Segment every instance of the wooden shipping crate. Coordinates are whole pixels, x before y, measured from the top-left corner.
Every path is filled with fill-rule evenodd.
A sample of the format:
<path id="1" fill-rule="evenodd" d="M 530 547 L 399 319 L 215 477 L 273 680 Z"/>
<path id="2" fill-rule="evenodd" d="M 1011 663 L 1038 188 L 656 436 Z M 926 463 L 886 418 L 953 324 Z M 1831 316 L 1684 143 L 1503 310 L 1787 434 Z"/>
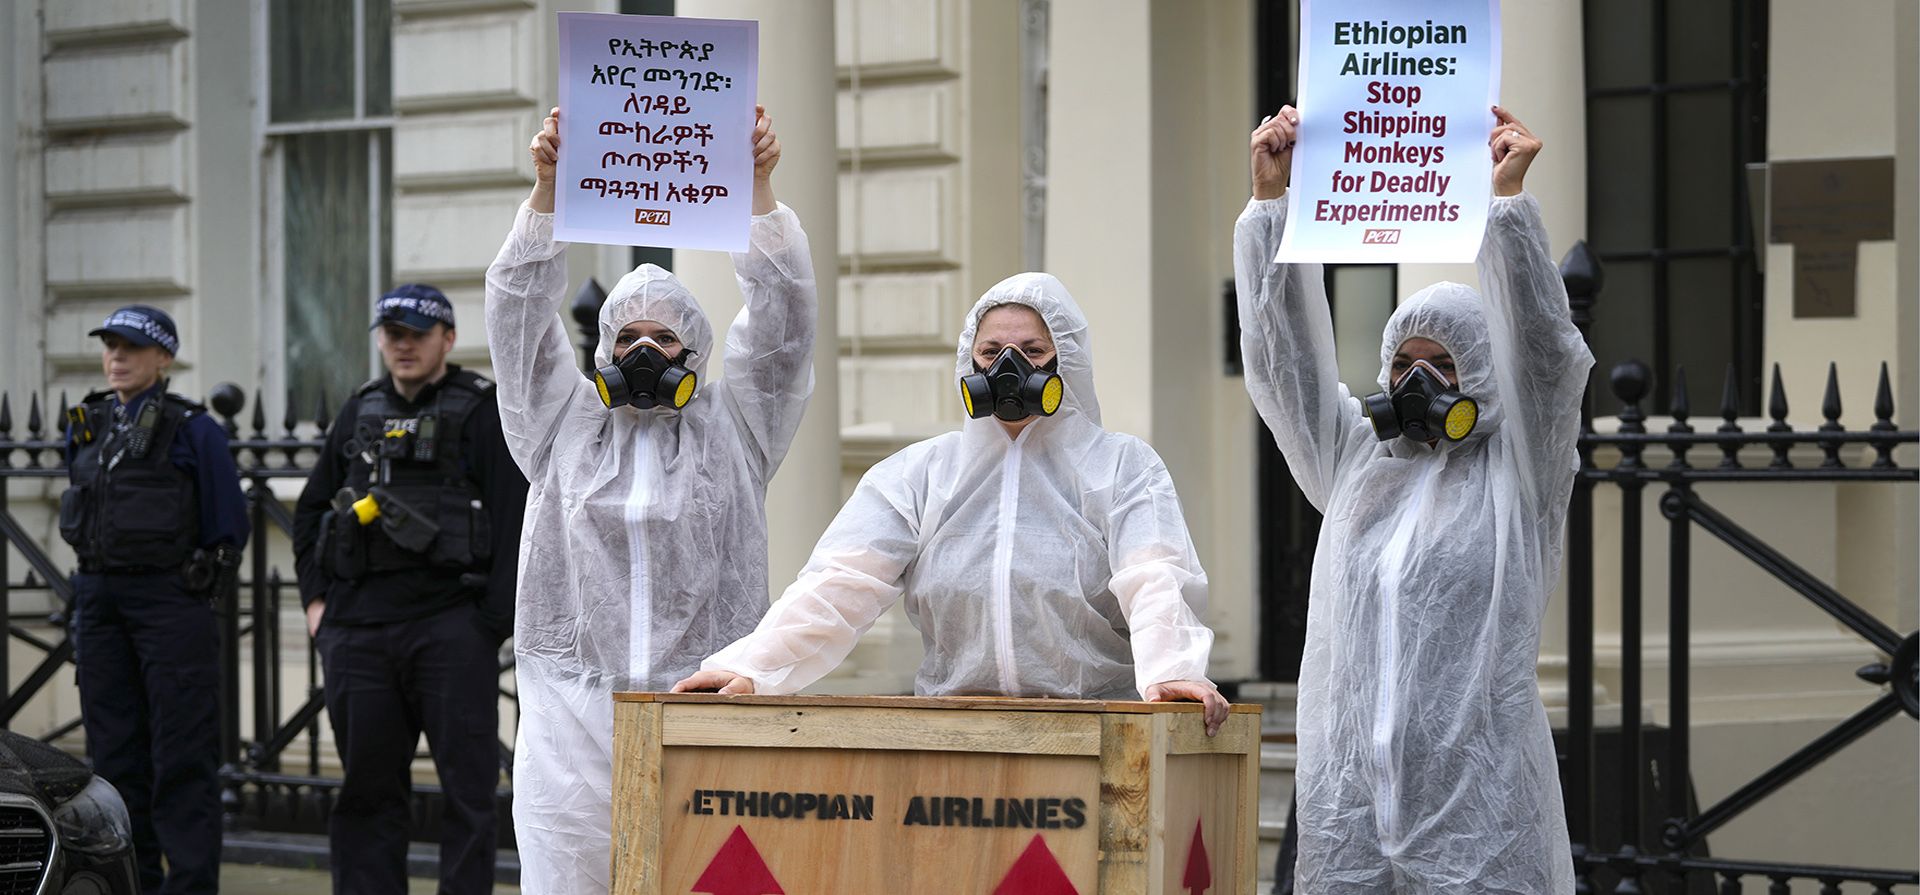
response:
<path id="1" fill-rule="evenodd" d="M 975 893 L 982 895 L 1132 893 L 1147 895 L 1251 895 L 1255 892 L 1260 728 L 1259 706 L 1235 705 L 1217 737 L 1206 737 L 1199 704 L 991 698 L 791 697 L 624 693 L 614 696 L 613 891 L 619 895 L 805 895 L 848 892 Z"/>

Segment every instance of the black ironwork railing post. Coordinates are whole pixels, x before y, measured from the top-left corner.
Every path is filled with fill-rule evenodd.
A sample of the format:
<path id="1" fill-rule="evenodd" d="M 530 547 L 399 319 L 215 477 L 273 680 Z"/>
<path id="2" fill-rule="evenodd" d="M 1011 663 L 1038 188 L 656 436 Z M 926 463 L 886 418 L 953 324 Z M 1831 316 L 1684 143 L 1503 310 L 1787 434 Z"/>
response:
<path id="1" fill-rule="evenodd" d="M 1668 850 L 1679 851 L 1685 844 L 1681 830 L 1690 812 L 1690 584 L 1691 578 L 1690 519 L 1684 507 L 1691 495 L 1691 486 L 1683 479 L 1675 479 L 1659 505 L 1669 522 L 1669 736 L 1668 767 L 1664 775 L 1668 788 L 1667 819 L 1661 834 L 1662 843 Z M 1687 421 L 1690 411 L 1684 368 L 1676 369 L 1670 406 L 1673 420 L 1668 432 L 1679 436 L 1693 433 Z M 1674 442 L 1671 469 L 1688 469 L 1685 442 Z"/>
<path id="2" fill-rule="evenodd" d="M 1593 774 L 1591 764 L 1593 724 L 1593 616 L 1594 587 L 1593 564 L 1593 497 L 1595 484 L 1583 476 L 1576 476 L 1568 508 L 1567 547 L 1568 562 L 1567 653 L 1568 717 L 1566 736 L 1567 787 L 1564 795 L 1571 841 L 1574 847 L 1577 892 L 1586 895 L 1594 890 L 1589 869 L 1583 859 L 1592 843 Z M 1605 279 L 1596 257 L 1584 240 L 1576 242 L 1561 262 L 1561 276 L 1567 290 L 1572 321 L 1585 338 L 1592 323 L 1596 296 Z M 1583 390 L 1580 421 L 1582 436 L 1592 433 L 1592 397 L 1590 388 Z M 1581 469 L 1593 467 L 1592 450 L 1583 436 L 1579 450 Z"/>
<path id="3" fill-rule="evenodd" d="M 239 591 L 237 587 L 217 596 L 217 612 L 220 630 L 220 740 L 223 776 L 243 766 L 244 758 L 240 744 L 239 645 Z M 230 440 L 238 437 L 236 416 L 244 406 L 244 393 L 230 383 L 223 383 L 209 393 L 208 403 L 221 418 Z M 241 806 L 236 785 L 229 784 L 222 792 L 223 808 L 230 817 L 237 815 Z M 255 527 L 253 535 L 258 536 L 257 518 L 250 521 Z M 235 458 L 238 466 L 239 454 L 236 449 Z M 252 549 L 259 551 L 257 542 Z"/>
<path id="4" fill-rule="evenodd" d="M 10 670 L 11 656 L 11 623 L 10 551 L 8 541 L 0 536 L 0 696 L 11 692 Z M 5 480 L 0 478 L 0 501 L 5 501 Z M 0 440 L 6 440 L 5 426 L 0 426 Z M 6 450 L 0 450 L 0 465 L 4 464 Z"/>
<path id="5" fill-rule="evenodd" d="M 0 677 L 0 696 L 11 692 L 10 668 L 11 664 L 11 593 L 10 552 L 7 540 L 0 537 L 0 626 Z M 0 443 L 12 443 L 12 422 L 10 395 L 0 392 Z M 11 467 L 11 448 L 0 444 L 0 471 Z M 6 501 L 6 480 L 0 477 L 0 502 Z M 0 513 L 6 509 L 4 505 L 0 505 Z"/>
<path id="6" fill-rule="evenodd" d="M 257 476 L 252 479 L 248 493 L 253 537 L 260 540 L 251 553 L 251 569 L 253 668 L 253 743 L 262 743 L 273 737 L 276 718 L 271 701 L 273 689 L 271 667 L 276 659 L 271 637 L 273 626 L 267 594 L 268 580 L 268 551 L 264 548 L 269 524 L 265 503 L 275 499 L 265 479 Z M 268 756 L 266 769 L 277 770 L 277 756 Z"/>
<path id="7" fill-rule="evenodd" d="M 1622 550 L 1620 592 L 1621 607 L 1620 656 L 1622 726 L 1620 762 L 1621 822 L 1621 856 L 1630 859 L 1638 854 L 1643 843 L 1640 824 L 1643 754 L 1641 713 L 1643 674 L 1642 647 L 1642 500 L 1646 481 L 1637 476 L 1620 480 Z M 1614 367 L 1611 373 L 1612 390 L 1621 403 L 1619 432 L 1623 435 L 1644 435 L 1644 414 L 1638 404 L 1646 394 L 1651 374 L 1642 362 L 1631 360 Z M 1636 441 L 1623 444 L 1619 469 L 1642 470 L 1642 445 Z M 1621 879 L 1614 891 L 1623 895 L 1640 892 L 1637 867 L 1630 862 L 1621 867 Z"/>
<path id="8" fill-rule="evenodd" d="M 308 741 L 308 762 L 309 774 L 317 777 L 320 773 L 320 730 L 317 712 L 304 726 Z M 317 650 L 310 636 L 306 642 L 308 697 L 310 701 L 322 697 L 323 693 L 320 683 Z"/>
<path id="9" fill-rule="evenodd" d="M 238 589 L 221 595 L 219 611 L 221 642 L 221 749 L 223 762 L 237 768 L 241 765 L 240 730 L 240 693 L 239 646 L 240 632 L 238 604 Z"/>

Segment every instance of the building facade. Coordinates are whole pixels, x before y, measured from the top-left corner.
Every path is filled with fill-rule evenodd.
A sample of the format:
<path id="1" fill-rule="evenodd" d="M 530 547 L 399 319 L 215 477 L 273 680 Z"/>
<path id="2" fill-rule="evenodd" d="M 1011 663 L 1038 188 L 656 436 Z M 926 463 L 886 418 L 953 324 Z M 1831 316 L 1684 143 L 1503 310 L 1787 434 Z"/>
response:
<path id="1" fill-rule="evenodd" d="M 954 339 L 970 302 L 1003 276 L 1034 267 L 1059 275 L 1089 313 L 1107 427 L 1147 438 L 1173 472 L 1211 585 L 1217 681 L 1286 680 L 1285 649 L 1261 638 L 1283 622 L 1277 525 L 1255 486 L 1274 461 L 1233 364 L 1231 228 L 1247 194 L 1246 139 L 1262 102 L 1288 95 L 1296 4 L 1270 0 L 679 0 L 678 15 L 761 19 L 761 91 L 787 147 L 775 186 L 809 228 L 823 305 L 815 400 L 769 502 L 775 592 L 786 585 L 851 484 L 872 462 L 962 419 L 952 380 Z M 167 308 L 183 327 L 175 389 L 196 396 L 229 381 L 305 418 L 377 370 L 365 327 L 373 298 L 394 282 L 433 281 L 454 298 L 463 327 L 454 360 L 486 369 L 481 278 L 531 181 L 524 146 L 556 94 L 556 11 L 649 12 L 664 5 L 623 0 L 8 0 L 0 61 L 11 82 L 0 100 L 0 242 L 0 384 L 20 414 L 28 395 L 78 397 L 100 378 L 90 329 L 113 307 L 136 300 Z M 1691 369 L 1695 408 L 1716 407 L 1721 367 L 1733 364 L 1750 428 L 1760 428 L 1762 377 L 1778 364 L 1797 423 L 1815 425 L 1829 361 L 1850 409 L 1869 406 L 1882 360 L 1889 363 L 1899 426 L 1920 424 L 1920 14 L 1905 0 L 1677 3 L 1506 2 L 1502 98 L 1548 145 L 1527 183 L 1543 202 L 1556 256 L 1585 238 L 1608 266 L 1591 333 L 1602 370 L 1629 357 Z M 1694 663 L 1697 787 L 1707 801 L 1855 710 L 1862 690 L 1851 674 L 1876 653 L 1723 548 L 1696 555 Z M 1919 831 L 1914 794 L 1916 725 L 1896 718 L 1716 837 L 1716 853 L 1909 866 Z M 1723 498 L 1749 526 L 1903 633 L 1920 627 L 1920 513 L 1912 487 L 1827 484 L 1728 491 Z M 1768 240 L 1768 171 L 1792 162 L 1892 158 L 1894 233 L 1857 239 L 1854 293 L 1844 314 L 1796 310 L 1795 245 Z M 1372 391 L 1372 352 L 1394 300 L 1438 279 L 1474 280 L 1470 266 L 1340 268 L 1332 285 L 1344 374 L 1357 393 Z M 881 622 L 823 692 L 904 692 L 920 653 L 918 638 L 897 611 Z M 1605 705 L 1619 665 L 1617 500 L 1599 495 L 1599 680 Z M 722 322 L 740 303 L 724 256 L 680 251 L 670 262 Z M 9 512 L 66 562 L 50 510 L 57 486 L 10 480 Z M 629 248 L 578 245 L 568 255 L 574 282 L 612 283 L 636 261 Z M 1542 688 L 1550 706 L 1565 705 L 1566 630 L 1556 620 L 1542 649 Z M 56 685 L 15 724 L 53 726 L 74 712 L 72 694 Z M 1665 542 L 1648 534 L 1646 568 L 1659 569 Z M 1649 633 L 1650 667 L 1659 670 L 1664 642 Z M 1648 581 L 1648 606 L 1663 606 L 1664 582 Z M 273 535 L 276 565 L 291 569 L 284 539 Z M 1596 427 L 1615 425 L 1601 396 Z"/>

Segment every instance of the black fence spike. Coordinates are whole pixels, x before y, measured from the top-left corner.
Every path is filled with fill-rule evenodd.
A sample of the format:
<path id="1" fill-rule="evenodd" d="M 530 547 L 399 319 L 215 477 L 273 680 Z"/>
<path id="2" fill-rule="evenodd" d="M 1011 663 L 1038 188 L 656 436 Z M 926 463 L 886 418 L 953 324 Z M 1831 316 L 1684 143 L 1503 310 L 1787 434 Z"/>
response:
<path id="1" fill-rule="evenodd" d="M 26 425 L 28 435 L 30 440 L 40 440 L 43 430 L 39 394 L 35 393 L 30 396 L 30 406 Z"/>
<path id="2" fill-rule="evenodd" d="M 1825 422 L 1819 427 L 1821 431 L 1843 431 L 1844 427 L 1840 424 L 1839 419 L 1843 411 L 1843 406 L 1837 378 L 1837 363 L 1831 361 L 1822 404 L 1822 412 Z"/>
<path id="3" fill-rule="evenodd" d="M 1842 413 L 1842 404 L 1837 377 L 1837 363 L 1831 362 L 1822 404 L 1822 414 L 1825 421 L 1818 427 L 1818 431 L 1831 437 L 1823 438 L 1818 442 L 1824 454 L 1821 467 L 1832 469 L 1845 467 L 1839 456 L 1843 443 L 1838 436 L 1846 430 L 1839 420 Z"/>
<path id="4" fill-rule="evenodd" d="M 29 567 L 24 577 L 22 587 L 26 589 L 36 589 L 41 586 L 33 569 Z"/>
<path id="5" fill-rule="evenodd" d="M 0 440 L 10 440 L 12 425 L 12 413 L 9 393 L 0 393 Z"/>
<path id="6" fill-rule="evenodd" d="M 1793 428 L 1786 420 L 1789 408 L 1783 385 L 1781 370 L 1779 364 L 1775 363 L 1772 368 L 1772 372 L 1768 411 L 1772 421 L 1765 431 L 1774 434 L 1793 433 Z M 1790 468 L 1789 453 L 1794 441 L 1783 439 L 1771 443 L 1773 455 L 1770 466 L 1777 469 Z"/>
<path id="7" fill-rule="evenodd" d="M 1890 382 L 1888 366 L 1884 360 L 1880 368 L 1880 375 L 1874 405 L 1876 421 L 1872 427 L 1872 431 L 1895 431 L 1896 427 L 1892 419 L 1895 409 Z"/>
<path id="8" fill-rule="evenodd" d="M 1773 421 L 1768 428 L 1768 432 L 1782 432 L 1791 431 L 1791 427 L 1786 423 L 1789 407 L 1783 385 L 1781 370 L 1779 364 L 1775 363 L 1772 368 L 1771 386 L 1767 412 Z"/>
<path id="9" fill-rule="evenodd" d="M 1687 423 L 1690 413 L 1690 400 L 1684 366 L 1680 365 L 1675 368 L 1670 400 L 1671 415 L 1674 419 L 1674 431 L 1691 432 L 1692 428 Z"/>
<path id="10" fill-rule="evenodd" d="M 1877 469 L 1891 469 L 1896 467 L 1893 455 L 1895 445 L 1894 436 L 1898 430 L 1893 420 L 1894 406 L 1887 362 L 1882 361 L 1874 405 L 1876 420 L 1869 429 L 1878 437 L 1872 444 L 1877 456 L 1871 465 Z"/>
<path id="11" fill-rule="evenodd" d="M 286 395 L 283 407 L 282 424 L 283 430 L 289 439 L 293 438 L 298 423 L 293 392 L 289 389 Z"/>
<path id="12" fill-rule="evenodd" d="M 254 439 L 264 439 L 267 424 L 262 393 L 261 389 L 257 388 L 253 400 L 254 406 L 250 422 Z"/>
<path id="13" fill-rule="evenodd" d="M 1677 365 L 1674 371 L 1670 408 L 1672 421 L 1668 428 L 1669 434 L 1682 435 L 1691 434 L 1694 430 L 1688 421 L 1690 414 L 1690 402 L 1684 365 Z M 1669 466 L 1678 469 L 1683 469 L 1691 467 L 1686 458 L 1689 445 L 1685 440 L 1676 440 L 1668 444 L 1674 455 Z"/>
<path id="14" fill-rule="evenodd" d="M 329 427 L 331 411 L 324 386 L 319 389 L 318 402 L 314 418 L 317 428 L 323 438 Z"/>
<path id="15" fill-rule="evenodd" d="M 69 417 L 70 407 L 69 396 L 67 392 L 63 389 L 60 394 L 60 398 L 59 409 L 54 422 L 55 426 L 63 430 Z"/>
<path id="16" fill-rule="evenodd" d="M 1716 429 L 1717 433 L 1728 437 L 1721 440 L 1720 445 L 1723 453 L 1720 468 L 1739 468 L 1738 452 L 1742 442 L 1737 436 L 1744 432 L 1738 422 L 1740 402 L 1737 367 L 1730 362 L 1726 369 L 1720 413 L 1723 422 Z"/>
<path id="17" fill-rule="evenodd" d="M 1738 424 L 1740 400 L 1737 369 L 1733 363 L 1728 364 L 1724 381 L 1720 414 L 1724 422 L 1718 431 L 1723 432 L 1738 432 L 1742 431 Z"/>

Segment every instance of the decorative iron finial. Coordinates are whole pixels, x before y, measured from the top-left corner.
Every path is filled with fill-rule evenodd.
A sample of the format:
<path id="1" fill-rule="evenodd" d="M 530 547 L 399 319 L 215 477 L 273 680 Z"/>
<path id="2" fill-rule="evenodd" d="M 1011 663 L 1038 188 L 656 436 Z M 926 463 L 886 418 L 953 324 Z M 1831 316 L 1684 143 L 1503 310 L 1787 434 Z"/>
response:
<path id="1" fill-rule="evenodd" d="M 581 345 L 586 357 L 582 367 L 591 372 L 593 363 L 593 357 L 598 344 L 598 327 L 599 313 L 607 298 L 607 293 L 594 278 L 589 278 L 576 293 L 571 303 L 571 313 L 582 336 Z"/>

